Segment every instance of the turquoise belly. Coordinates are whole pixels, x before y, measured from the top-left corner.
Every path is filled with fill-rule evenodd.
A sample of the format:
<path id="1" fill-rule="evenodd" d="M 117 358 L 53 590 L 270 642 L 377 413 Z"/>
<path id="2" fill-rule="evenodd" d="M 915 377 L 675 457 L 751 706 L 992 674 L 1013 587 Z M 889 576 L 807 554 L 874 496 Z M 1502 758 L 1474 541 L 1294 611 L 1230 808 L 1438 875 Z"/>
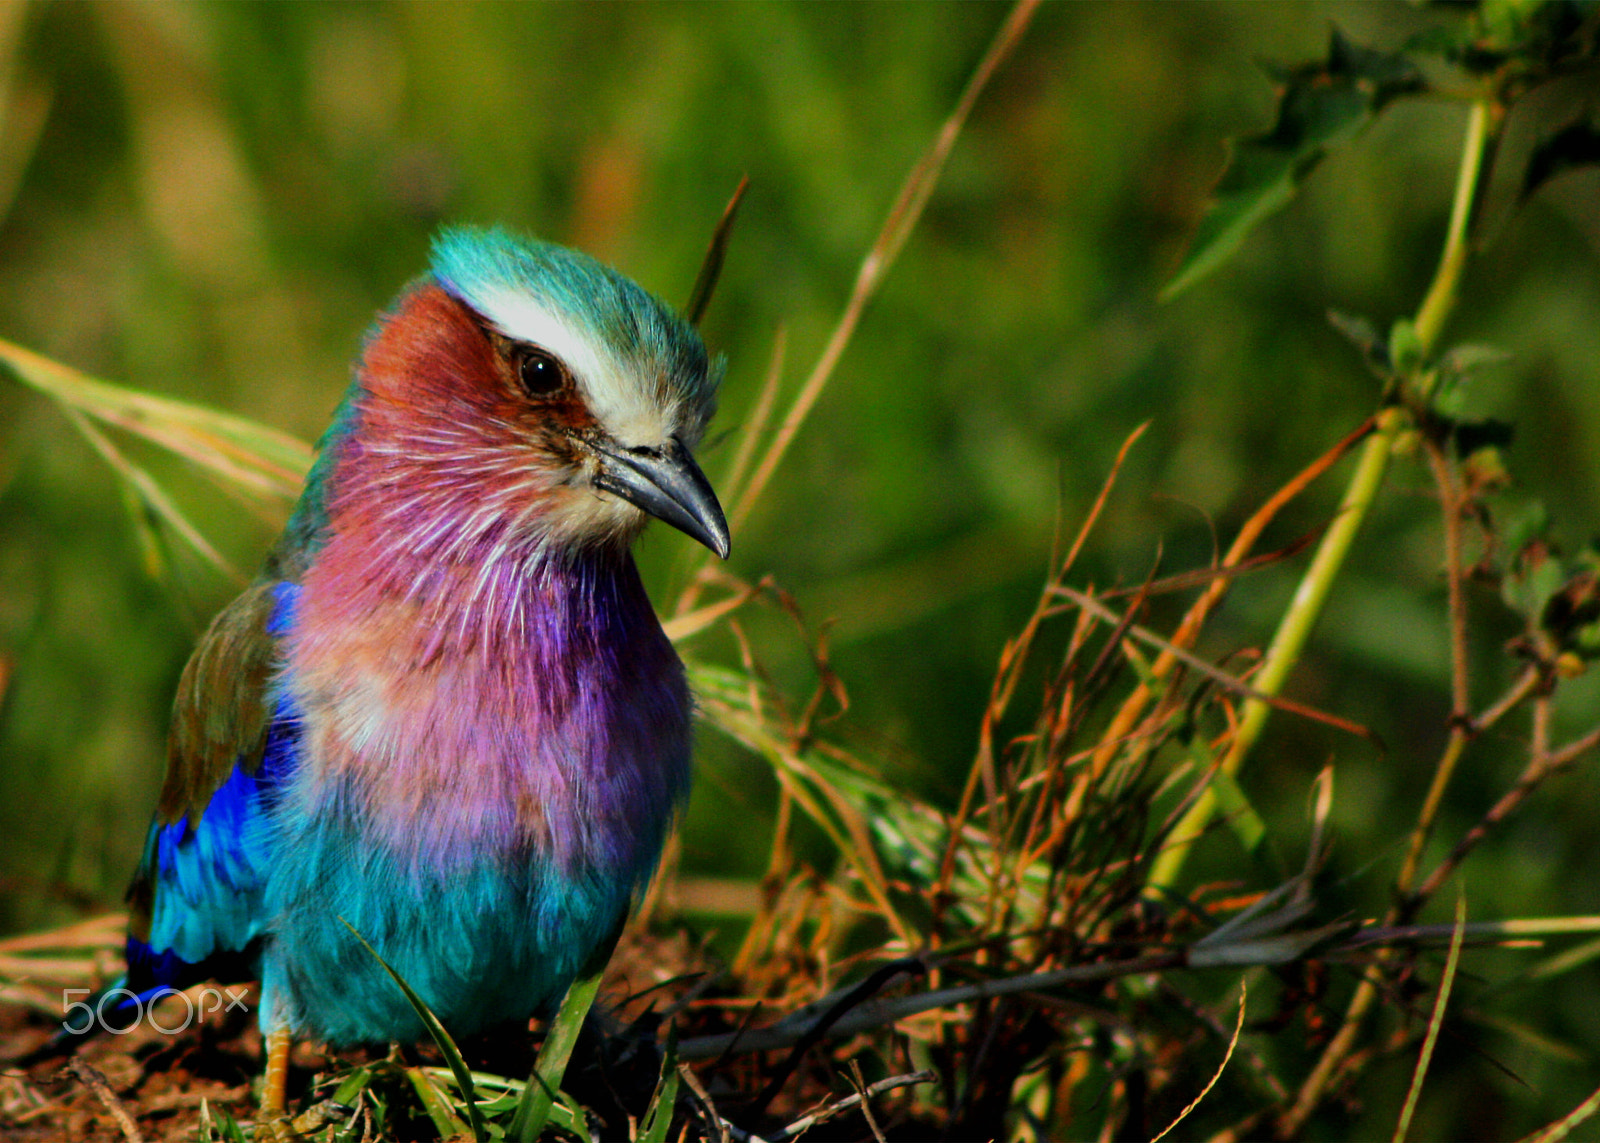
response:
<path id="1" fill-rule="evenodd" d="M 442 874 L 410 869 L 347 823 L 326 823 L 305 832 L 278 851 L 295 855 L 272 871 L 267 899 L 270 933 L 263 951 L 263 978 L 277 1009 L 273 1021 L 336 1045 L 428 1039 L 426 1029 L 392 977 L 340 920 L 348 921 L 457 1036 L 551 1012 L 588 957 L 622 923 L 635 888 L 635 880 L 616 869 L 563 873 L 531 853 L 501 852 Z"/>

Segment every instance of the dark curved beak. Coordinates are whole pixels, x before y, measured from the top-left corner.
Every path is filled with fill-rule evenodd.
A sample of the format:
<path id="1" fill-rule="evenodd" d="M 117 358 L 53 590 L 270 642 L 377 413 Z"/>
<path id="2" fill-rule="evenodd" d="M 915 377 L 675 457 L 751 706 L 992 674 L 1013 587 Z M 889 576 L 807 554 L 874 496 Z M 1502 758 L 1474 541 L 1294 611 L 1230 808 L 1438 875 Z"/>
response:
<path id="1" fill-rule="evenodd" d="M 730 538 L 725 516 L 711 485 L 682 442 L 673 436 L 665 447 L 623 448 L 607 441 L 593 445 L 603 458 L 603 468 L 593 482 L 595 487 L 618 496 L 694 538 L 725 560 L 730 553 Z"/>

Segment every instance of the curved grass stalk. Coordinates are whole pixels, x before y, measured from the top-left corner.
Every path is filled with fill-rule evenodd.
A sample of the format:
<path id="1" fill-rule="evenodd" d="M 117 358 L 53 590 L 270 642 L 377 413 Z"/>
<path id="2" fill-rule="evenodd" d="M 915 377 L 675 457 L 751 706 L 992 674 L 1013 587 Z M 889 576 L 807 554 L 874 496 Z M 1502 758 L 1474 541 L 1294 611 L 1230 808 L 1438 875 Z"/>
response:
<path id="1" fill-rule="evenodd" d="M 970 79 L 957 104 L 926 151 L 908 173 L 873 244 L 861 264 L 849 300 L 822 353 L 728 515 L 735 531 L 745 522 L 801 426 L 824 389 L 851 338 L 869 301 L 875 294 L 919 220 L 976 101 L 1027 30 L 1039 0 L 1017 0 Z"/>

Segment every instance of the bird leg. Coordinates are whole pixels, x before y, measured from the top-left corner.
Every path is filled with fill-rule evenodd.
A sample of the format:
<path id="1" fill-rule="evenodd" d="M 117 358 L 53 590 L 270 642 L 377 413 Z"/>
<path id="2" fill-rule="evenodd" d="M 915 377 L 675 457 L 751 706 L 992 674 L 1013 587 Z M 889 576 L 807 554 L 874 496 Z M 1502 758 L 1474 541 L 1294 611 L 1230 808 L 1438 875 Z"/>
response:
<path id="1" fill-rule="evenodd" d="M 262 1120 L 281 1118 L 286 1114 L 286 1096 L 291 1040 L 290 1031 L 286 1027 L 273 1030 L 266 1036 L 267 1056 L 260 1111 Z"/>

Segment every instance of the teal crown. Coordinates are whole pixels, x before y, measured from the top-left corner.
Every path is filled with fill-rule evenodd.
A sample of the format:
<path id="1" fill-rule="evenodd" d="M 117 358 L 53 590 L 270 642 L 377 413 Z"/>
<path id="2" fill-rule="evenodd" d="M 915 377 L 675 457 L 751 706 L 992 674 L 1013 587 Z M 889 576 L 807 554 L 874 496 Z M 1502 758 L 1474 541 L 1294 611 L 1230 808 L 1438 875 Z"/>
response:
<path id="1" fill-rule="evenodd" d="M 481 314 L 491 308 L 487 299 L 512 292 L 530 297 L 618 357 L 646 365 L 688 403 L 708 414 L 722 373 L 722 360 L 712 361 L 697 330 L 668 305 L 624 275 L 581 252 L 495 227 L 455 226 L 442 230 L 433 243 L 432 272 L 446 290 Z"/>

